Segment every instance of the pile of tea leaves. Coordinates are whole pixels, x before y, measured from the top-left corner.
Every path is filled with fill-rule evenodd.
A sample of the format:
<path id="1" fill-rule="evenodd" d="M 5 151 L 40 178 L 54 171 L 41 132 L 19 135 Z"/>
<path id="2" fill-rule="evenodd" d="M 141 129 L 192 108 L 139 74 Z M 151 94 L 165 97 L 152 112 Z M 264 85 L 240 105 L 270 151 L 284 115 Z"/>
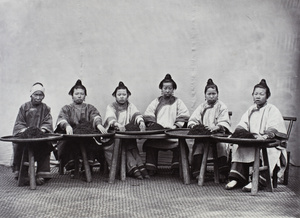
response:
<path id="1" fill-rule="evenodd" d="M 234 138 L 242 138 L 251 139 L 255 139 L 255 136 L 250 132 L 245 129 L 236 129 L 232 135 L 231 137 Z"/>
<path id="2" fill-rule="evenodd" d="M 94 129 L 91 122 L 85 121 L 80 121 L 79 124 L 75 125 L 73 128 L 73 133 L 76 134 L 95 134 L 100 133 L 95 129 Z"/>
<path id="3" fill-rule="evenodd" d="M 126 125 L 125 126 L 126 131 L 140 131 L 140 130 L 139 126 L 131 123 L 130 123 Z"/>
<path id="4" fill-rule="evenodd" d="M 146 127 L 146 131 L 157 130 L 161 130 L 165 128 L 159 124 L 155 122 L 149 122 L 151 123 L 147 123 Z M 131 123 L 130 123 L 126 125 L 125 126 L 126 131 L 140 131 L 140 130 L 139 126 Z"/>
<path id="5" fill-rule="evenodd" d="M 30 127 L 28 128 L 23 132 L 18 134 L 17 133 L 17 137 L 25 139 L 34 138 L 43 138 L 47 137 L 47 134 L 45 133 L 40 129 L 36 127 Z"/>
<path id="6" fill-rule="evenodd" d="M 202 124 L 197 125 L 193 126 L 194 127 L 190 129 L 188 133 L 188 135 L 210 135 L 213 133 Z"/>
<path id="7" fill-rule="evenodd" d="M 146 126 L 146 130 L 161 130 L 165 128 L 161 125 L 155 122 L 152 122 L 147 125 Z"/>

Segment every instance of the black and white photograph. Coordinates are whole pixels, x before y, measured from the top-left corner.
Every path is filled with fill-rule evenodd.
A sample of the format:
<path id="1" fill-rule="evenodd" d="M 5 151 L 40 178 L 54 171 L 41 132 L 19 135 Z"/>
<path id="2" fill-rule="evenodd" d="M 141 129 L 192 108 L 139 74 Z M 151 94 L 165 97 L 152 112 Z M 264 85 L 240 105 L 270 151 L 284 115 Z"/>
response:
<path id="1" fill-rule="evenodd" d="M 300 217 L 300 119 L 300 0 L 21 0 L 0 0 L 0 98 L 1 102 L 0 125 L 0 217 L 15 218 L 87 218 L 232 217 Z"/>

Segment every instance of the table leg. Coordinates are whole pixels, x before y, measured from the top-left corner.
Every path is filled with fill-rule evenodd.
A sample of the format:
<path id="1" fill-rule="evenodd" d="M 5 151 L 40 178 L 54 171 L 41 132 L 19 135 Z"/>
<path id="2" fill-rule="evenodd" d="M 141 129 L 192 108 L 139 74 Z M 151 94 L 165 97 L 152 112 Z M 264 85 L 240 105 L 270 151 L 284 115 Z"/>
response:
<path id="1" fill-rule="evenodd" d="M 121 166 L 120 173 L 121 181 L 125 181 L 126 179 L 126 153 L 127 147 L 124 143 L 123 145 L 121 140 L 120 142 L 121 156 Z"/>
<path id="2" fill-rule="evenodd" d="M 120 139 L 115 139 L 114 141 L 114 145 L 112 159 L 112 164 L 109 174 L 109 181 L 107 181 L 111 184 L 114 183 L 117 169 L 117 165 L 119 153 L 120 141 Z"/>
<path id="3" fill-rule="evenodd" d="M 213 159 L 214 165 L 214 181 L 215 183 L 219 183 L 219 166 L 218 161 L 217 148 L 217 144 L 215 143 L 213 143 L 212 146 L 213 157 L 214 161 Z"/>
<path id="4" fill-rule="evenodd" d="M 200 172 L 199 176 L 198 183 L 199 186 L 203 186 L 204 182 L 205 172 L 206 170 L 207 160 L 209 148 L 209 146 L 207 142 L 205 142 L 204 145 L 204 150 L 203 157 L 201 165 Z"/>
<path id="5" fill-rule="evenodd" d="M 88 162 L 86 150 L 84 145 L 80 144 L 81 153 L 82 155 L 83 163 L 85 171 L 86 179 L 87 182 L 91 182 L 92 181 L 91 170 Z"/>
<path id="6" fill-rule="evenodd" d="M 253 169 L 252 184 L 251 195 L 256 195 L 258 191 L 259 172 L 260 156 L 260 149 L 259 147 L 255 147 L 255 153 Z"/>
<path id="7" fill-rule="evenodd" d="M 35 188 L 36 190 L 36 183 L 35 168 L 34 153 L 31 147 L 29 145 L 28 147 L 28 153 L 29 165 L 29 169 L 30 185 L 30 189 L 34 190 Z"/>
<path id="8" fill-rule="evenodd" d="M 180 152 L 181 170 L 182 168 L 183 182 L 185 184 L 190 184 L 190 178 L 189 169 L 188 158 L 186 150 L 186 146 L 185 139 L 179 139 Z"/>
<path id="9" fill-rule="evenodd" d="M 20 166 L 19 172 L 17 185 L 19 186 L 23 186 L 25 182 L 25 177 L 29 176 L 28 175 L 28 168 L 24 166 L 25 156 L 25 152 L 28 152 L 27 148 L 24 146 L 23 145 L 23 149 L 22 156 Z"/>

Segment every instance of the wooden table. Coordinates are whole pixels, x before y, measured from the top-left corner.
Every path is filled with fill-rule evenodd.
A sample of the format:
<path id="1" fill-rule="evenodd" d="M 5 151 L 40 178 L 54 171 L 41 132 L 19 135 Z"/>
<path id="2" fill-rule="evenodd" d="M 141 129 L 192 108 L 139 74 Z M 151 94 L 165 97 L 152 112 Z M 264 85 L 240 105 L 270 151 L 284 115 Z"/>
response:
<path id="1" fill-rule="evenodd" d="M 259 177 L 259 171 L 262 170 L 266 170 L 267 174 L 267 178 L 266 179 L 267 185 L 266 190 L 272 192 L 273 192 L 273 185 L 271 179 L 269 167 L 269 161 L 267 152 L 267 148 L 274 147 L 276 147 L 280 145 L 280 141 L 279 140 L 271 139 L 262 140 L 258 139 L 254 139 L 232 138 L 227 138 L 226 136 L 216 135 L 212 135 L 210 138 L 216 142 L 225 142 L 230 143 L 237 144 L 240 146 L 252 147 L 255 149 L 254 160 L 253 169 L 252 184 L 251 195 L 256 195 L 258 191 Z M 260 167 L 260 150 L 262 150 L 264 165 L 263 167 Z"/>
<path id="2" fill-rule="evenodd" d="M 33 138 L 23 139 L 18 137 L 12 136 L 4 136 L 0 138 L 1 141 L 12 142 L 19 144 L 23 146 L 23 151 L 21 161 L 18 178 L 18 183 L 17 181 L 18 186 L 23 186 L 25 182 L 25 178 L 26 172 L 24 166 L 25 159 L 24 161 L 25 152 L 28 152 L 29 169 L 28 171 L 30 183 L 30 189 L 34 190 L 36 187 L 35 162 L 34 157 L 33 146 L 42 142 L 45 142 L 56 141 L 63 138 L 63 136 L 59 134 L 47 134 L 47 137 L 39 138 Z"/>
<path id="3" fill-rule="evenodd" d="M 211 145 L 210 135 L 188 135 L 188 132 L 191 130 L 187 128 L 183 128 L 181 129 L 167 130 L 165 133 L 171 137 L 174 137 L 179 138 L 180 144 L 184 143 L 185 138 L 186 139 L 197 139 L 201 141 L 204 145 L 204 150 L 200 171 L 198 181 L 198 185 L 203 186 L 206 169 L 207 163 L 208 154 L 210 145 Z M 213 148 L 214 160 L 214 173 L 215 183 L 219 183 L 219 175 L 217 157 L 217 149 L 215 143 Z"/>
<path id="4" fill-rule="evenodd" d="M 95 140 L 92 138 L 101 138 L 99 137 L 106 138 L 110 138 L 114 136 L 114 133 L 108 133 L 104 134 L 100 133 L 95 133 L 97 134 L 75 134 L 69 135 L 65 134 L 63 135 L 63 139 L 74 143 L 74 145 L 78 145 L 79 146 L 83 162 L 83 165 L 85 170 L 86 182 L 90 182 L 92 181 L 91 170 L 88 161 L 87 154 L 85 146 L 86 141 L 89 140 Z M 75 178 L 79 178 L 79 159 L 78 154 L 77 154 L 74 161 L 75 161 L 75 170 L 74 174 Z"/>
<path id="5" fill-rule="evenodd" d="M 122 139 L 170 139 L 173 137 L 167 136 L 164 132 L 164 131 L 159 130 L 161 131 L 157 131 L 135 132 L 116 132 L 115 136 L 114 137 L 115 141 L 113 155 L 112 164 L 109 176 L 109 183 L 114 183 L 117 169 L 117 163 L 120 150 L 120 146 L 121 148 L 121 162 L 120 177 L 123 182 L 126 178 L 126 149 L 122 144 Z M 190 176 L 188 171 L 189 165 L 188 167 L 187 154 L 185 148 L 185 144 L 183 143 L 179 140 L 181 165 L 181 170 L 183 174 L 183 183 L 186 184 L 190 184 Z M 163 133 L 158 133 L 159 132 L 163 132 Z"/>

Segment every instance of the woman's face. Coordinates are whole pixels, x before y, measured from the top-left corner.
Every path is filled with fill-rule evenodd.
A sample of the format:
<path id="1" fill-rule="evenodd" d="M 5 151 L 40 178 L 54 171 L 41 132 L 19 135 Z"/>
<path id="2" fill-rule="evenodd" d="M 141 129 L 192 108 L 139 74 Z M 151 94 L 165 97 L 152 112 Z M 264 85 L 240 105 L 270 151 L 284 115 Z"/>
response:
<path id="1" fill-rule="evenodd" d="M 164 97 L 168 97 L 172 96 L 174 92 L 173 85 L 171 82 L 164 82 L 162 87 L 161 92 Z"/>
<path id="2" fill-rule="evenodd" d="M 216 90 L 217 89 L 212 88 L 208 88 L 205 94 L 205 99 L 206 99 L 208 104 L 214 104 L 218 99 L 218 94 Z"/>
<path id="3" fill-rule="evenodd" d="M 34 92 L 31 96 L 31 102 L 35 105 L 41 104 L 43 99 L 44 99 L 44 95 L 42 91 L 38 91 Z"/>
<path id="4" fill-rule="evenodd" d="M 116 100 L 119 104 L 123 104 L 127 102 L 128 98 L 127 90 L 125 89 L 118 89 L 116 93 L 116 97 L 115 95 Z"/>
<path id="5" fill-rule="evenodd" d="M 73 102 L 76 104 L 82 104 L 84 101 L 86 96 L 85 93 L 84 89 L 80 88 L 75 88 L 72 96 Z"/>
<path id="6" fill-rule="evenodd" d="M 261 106 L 265 104 L 267 100 L 267 99 L 266 89 L 264 88 L 260 88 L 258 87 L 254 89 L 253 95 L 252 93 L 254 103 L 258 105 L 259 106 Z"/>

